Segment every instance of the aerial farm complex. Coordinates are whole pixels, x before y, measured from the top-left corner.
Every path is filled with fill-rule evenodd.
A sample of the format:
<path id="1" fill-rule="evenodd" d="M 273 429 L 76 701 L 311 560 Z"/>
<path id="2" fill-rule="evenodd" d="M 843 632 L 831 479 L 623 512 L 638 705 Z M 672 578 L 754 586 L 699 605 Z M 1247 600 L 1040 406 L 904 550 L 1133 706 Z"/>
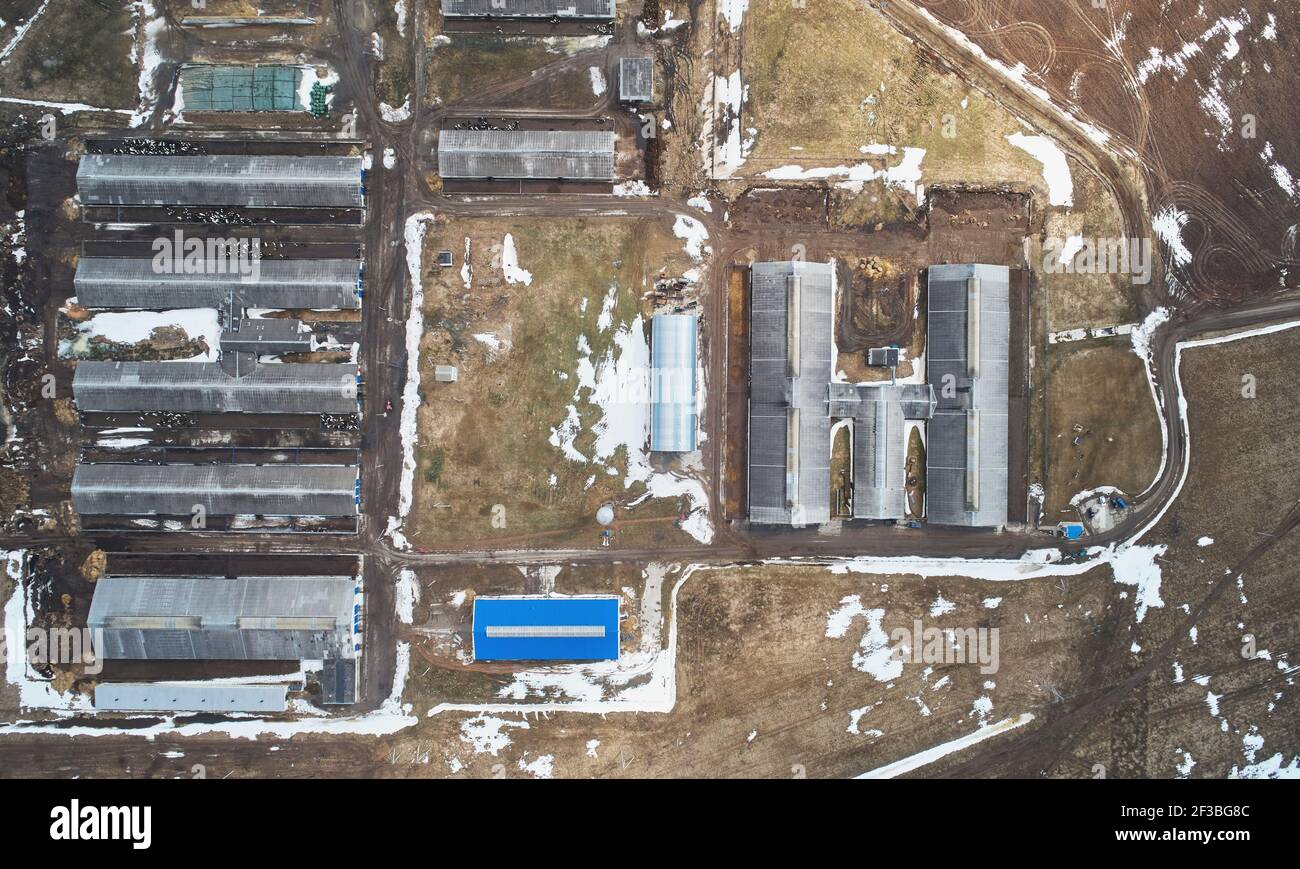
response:
<path id="1" fill-rule="evenodd" d="M 1277 106 L 1294 93 L 1297 11 L 1269 1 L 1063 4 L 612 0 L 229 0 L 62 4 L 0 2 L 0 113 L 5 114 L 0 496 L 6 632 L 30 640 L 0 689 L 0 752 L 11 769 L 37 777 L 57 744 L 62 775 L 168 774 L 141 752 L 210 753 L 242 776 L 790 777 L 925 775 L 1047 777 L 1272 777 L 1300 770 L 1294 673 L 1300 618 L 1280 560 L 1300 482 L 1284 445 L 1295 421 L 1300 140 Z M 79 755 L 77 735 L 93 727 L 101 751 Z"/>

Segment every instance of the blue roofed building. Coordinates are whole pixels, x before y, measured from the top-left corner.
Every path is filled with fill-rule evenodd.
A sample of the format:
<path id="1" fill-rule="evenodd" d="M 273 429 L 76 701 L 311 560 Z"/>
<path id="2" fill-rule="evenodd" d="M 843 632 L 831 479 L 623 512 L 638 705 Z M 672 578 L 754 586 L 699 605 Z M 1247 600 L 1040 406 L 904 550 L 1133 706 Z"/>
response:
<path id="1" fill-rule="evenodd" d="M 481 661 L 574 661 L 617 660 L 619 652 L 619 599 L 615 597 L 515 597 L 480 597 L 475 599 L 473 610 L 473 651 L 475 659 Z"/>

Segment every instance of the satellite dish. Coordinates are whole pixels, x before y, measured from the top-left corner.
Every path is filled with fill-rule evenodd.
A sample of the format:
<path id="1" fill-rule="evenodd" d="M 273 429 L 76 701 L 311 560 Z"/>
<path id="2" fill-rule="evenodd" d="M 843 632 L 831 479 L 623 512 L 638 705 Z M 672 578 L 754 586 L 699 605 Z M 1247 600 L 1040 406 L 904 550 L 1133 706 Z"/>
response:
<path id="1" fill-rule="evenodd" d="M 596 515 L 596 519 L 599 524 L 607 527 L 613 523 L 615 516 L 613 506 L 609 504 L 605 504 L 599 508 Z"/>

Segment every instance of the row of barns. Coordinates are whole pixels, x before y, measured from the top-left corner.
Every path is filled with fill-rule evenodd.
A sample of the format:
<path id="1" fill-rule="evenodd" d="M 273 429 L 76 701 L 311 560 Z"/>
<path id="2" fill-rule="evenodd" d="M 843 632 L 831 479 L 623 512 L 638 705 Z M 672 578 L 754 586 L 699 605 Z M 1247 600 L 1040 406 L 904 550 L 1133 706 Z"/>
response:
<path id="1" fill-rule="evenodd" d="M 110 576 L 99 579 L 86 623 L 96 638 L 95 654 L 105 662 L 295 662 L 318 669 L 322 704 L 343 705 L 356 702 L 357 669 L 361 651 L 362 588 L 355 576 Z M 470 635 L 474 660 L 487 662 L 617 661 L 620 653 L 620 598 L 606 595 L 573 596 L 479 596 L 473 602 Z M 125 712 L 205 711 L 225 713 L 277 713 L 287 711 L 291 681 L 250 685 L 231 682 L 126 682 L 107 680 L 95 686 L 96 708 Z"/>
<path id="2" fill-rule="evenodd" d="M 875 386 L 833 382 L 835 265 L 798 261 L 755 263 L 751 271 L 751 351 L 748 460 L 749 521 L 762 525 L 819 525 L 831 521 L 831 432 L 836 420 L 852 420 L 853 519 L 902 520 L 907 514 L 905 437 L 911 421 L 926 425 L 926 516 L 934 524 L 992 528 L 1006 525 L 1008 512 L 1009 268 L 990 265 L 935 265 L 928 270 L 926 382 Z"/>
<path id="3" fill-rule="evenodd" d="M 251 272 L 215 267 L 226 261 L 208 252 L 201 269 L 161 268 L 148 256 L 82 256 L 77 263 L 74 286 L 78 304 L 93 311 L 217 310 L 220 326 L 219 361 L 79 361 L 72 382 L 73 399 L 82 414 L 247 414 L 356 415 L 359 410 L 360 371 L 358 364 L 263 361 L 280 355 L 312 351 L 312 332 L 298 318 L 253 316 L 253 312 L 271 310 L 357 311 L 362 305 L 364 272 L 362 259 L 259 259 Z M 347 156 L 113 154 L 84 155 L 76 176 L 82 205 L 127 208 L 232 208 L 256 216 L 258 209 L 351 209 L 365 206 L 364 158 Z M 201 508 L 206 516 L 355 517 L 358 510 L 359 484 L 357 467 L 322 465 L 150 465 L 110 462 L 78 465 L 73 475 L 72 500 L 81 516 L 192 516 Z"/>

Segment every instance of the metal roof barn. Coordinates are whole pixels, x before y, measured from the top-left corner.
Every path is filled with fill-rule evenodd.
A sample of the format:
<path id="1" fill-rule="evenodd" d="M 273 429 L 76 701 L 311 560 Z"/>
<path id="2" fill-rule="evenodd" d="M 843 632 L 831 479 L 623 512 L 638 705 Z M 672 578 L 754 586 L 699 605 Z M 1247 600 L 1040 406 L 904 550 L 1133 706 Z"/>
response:
<path id="1" fill-rule="evenodd" d="M 356 413 L 358 408 L 357 364 L 304 363 L 253 364 L 252 371 L 235 378 L 218 363 L 183 361 L 129 362 L 104 362 L 84 361 L 77 364 L 73 381 L 73 398 L 82 412 L 140 412 L 157 411 L 219 413 L 287 413 L 291 414 Z"/>
<path id="2" fill-rule="evenodd" d="M 697 448 L 698 413 L 697 409 L 698 319 L 694 315 L 678 314 L 657 314 L 652 319 L 651 406 L 651 450 L 659 452 L 691 452 Z"/>
<path id="3" fill-rule="evenodd" d="M 1006 266 L 984 265 L 932 265 L 928 274 L 927 379 L 936 392 L 938 405 L 929 427 L 927 449 L 927 510 L 930 522 L 978 527 L 998 527 L 1006 524 L 1008 509 L 1009 445 L 1008 420 L 1009 405 L 1010 273 Z"/>
<path id="4" fill-rule="evenodd" d="M 616 660 L 619 653 L 619 599 L 615 597 L 577 597 L 555 598 L 523 597 L 479 597 L 474 600 L 473 621 L 473 650 L 475 659 L 480 661 L 587 660 Z"/>
<path id="5" fill-rule="evenodd" d="M 934 409 L 933 393 L 928 384 L 872 386 L 830 383 L 830 415 L 834 418 L 853 420 L 853 515 L 854 519 L 897 520 L 906 516 L 906 419 L 930 419 Z"/>
<path id="6" fill-rule="evenodd" d="M 77 174 L 77 187 L 84 206 L 178 206 L 346 208 L 363 208 L 363 157 L 303 156 L 187 155 L 176 156 L 87 154 L 81 158 Z"/>
<path id="7" fill-rule="evenodd" d="M 223 308 L 238 310 L 243 307 L 326 310 L 360 308 L 361 260 L 351 259 L 309 260 L 280 260 L 260 259 L 252 273 L 206 271 L 190 274 L 159 271 L 151 257 L 82 257 L 78 261 L 74 282 L 78 303 L 86 308 L 161 310 L 192 308 Z"/>
<path id="8" fill-rule="evenodd" d="M 561 18 L 610 19 L 615 18 L 615 0 L 441 0 L 442 16 L 449 18 Z"/>
<path id="9" fill-rule="evenodd" d="M 832 306 L 835 292 L 835 272 L 831 264 L 800 262 L 754 263 L 751 272 L 751 350 L 748 469 L 750 522 L 761 524 L 822 524 L 830 520 L 830 446 L 829 385 L 832 378 L 833 340 Z"/>
<path id="10" fill-rule="evenodd" d="M 287 710 L 287 685 L 182 684 L 164 683 L 101 683 L 95 686 L 94 704 L 97 709 L 108 711 L 146 711 L 155 712 L 184 711 L 232 713 L 279 713 Z"/>
<path id="11" fill-rule="evenodd" d="M 645 102 L 653 99 L 653 60 L 648 57 L 625 57 L 620 59 L 619 84 L 621 101 L 630 102 Z"/>
<path id="12" fill-rule="evenodd" d="M 444 129 L 440 134 L 437 151 L 440 176 L 450 179 L 559 179 L 590 181 L 613 181 L 615 134 L 611 132 L 518 130 L 514 131 L 483 131 Z"/>
<path id="13" fill-rule="evenodd" d="M 227 65 L 189 64 L 182 67 L 179 74 L 179 87 L 185 111 L 212 112 L 307 111 L 299 97 L 299 89 L 303 76 L 303 68 L 294 66 L 262 65 Z"/>
<path id="14" fill-rule="evenodd" d="M 314 576 L 221 578 L 184 576 L 108 577 L 97 581 L 86 625 L 93 630 L 103 630 L 100 656 L 109 660 L 315 660 L 354 657 L 355 578 Z"/>
<path id="15" fill-rule="evenodd" d="M 341 466 L 292 465 L 259 466 L 253 465 L 177 465 L 81 464 L 76 467 L 72 483 L 72 497 L 76 510 L 83 515 L 189 516 L 200 504 L 210 516 L 254 515 L 300 517 L 343 517 L 356 515 L 357 468 Z"/>
<path id="16" fill-rule="evenodd" d="M 273 355 L 311 351 L 312 335 L 310 331 L 303 330 L 301 321 L 287 318 L 236 319 L 230 329 L 223 330 L 219 340 L 221 350 L 231 352 L 248 352 L 258 354 Z"/>

